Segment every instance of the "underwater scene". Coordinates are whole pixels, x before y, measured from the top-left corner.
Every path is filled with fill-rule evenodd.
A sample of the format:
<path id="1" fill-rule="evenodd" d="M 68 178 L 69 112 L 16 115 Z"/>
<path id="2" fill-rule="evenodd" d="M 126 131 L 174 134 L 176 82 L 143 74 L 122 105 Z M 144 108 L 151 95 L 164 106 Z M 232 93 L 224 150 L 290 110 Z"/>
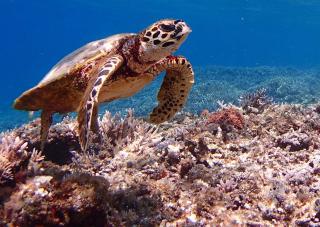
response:
<path id="1" fill-rule="evenodd" d="M 0 226 L 249 226 L 320 226 L 320 0 L 153 0 L 67 0 L 0 0 L 1 44 L 0 59 L 2 86 L 0 95 Z"/>

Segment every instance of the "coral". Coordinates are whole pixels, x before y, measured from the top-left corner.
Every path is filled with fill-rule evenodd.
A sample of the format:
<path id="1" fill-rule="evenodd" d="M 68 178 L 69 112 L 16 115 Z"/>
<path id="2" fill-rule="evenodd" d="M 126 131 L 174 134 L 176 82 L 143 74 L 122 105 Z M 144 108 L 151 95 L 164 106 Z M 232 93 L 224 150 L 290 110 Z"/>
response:
<path id="1" fill-rule="evenodd" d="M 111 118 L 111 112 L 106 112 L 103 117 L 101 121 L 99 122 L 103 138 L 108 138 L 108 140 L 104 140 L 104 145 L 105 149 L 110 150 L 117 151 L 122 147 L 131 146 L 127 149 L 141 150 L 141 146 L 145 145 L 145 144 L 155 131 L 156 133 L 156 129 L 153 125 L 149 124 L 142 120 L 137 119 L 133 117 L 133 110 L 129 109 L 125 118 L 123 119 L 120 118 L 118 114 Z"/>
<path id="2" fill-rule="evenodd" d="M 70 155 L 52 158 L 48 152 L 40 153 L 35 149 L 39 143 L 39 127 L 35 121 L 9 132 L 2 133 L 2 147 L 12 147 L 9 153 L 22 147 L 27 155 L 20 157 L 23 162 L 17 161 L 17 166 L 24 171 L 24 177 L 17 177 L 16 167 L 12 169 L 14 186 L 8 192 L 6 187 L 0 188 L 0 219 L 5 224 L 16 226 L 33 226 L 37 225 L 58 226 L 204 226 L 319 226 L 320 208 L 319 196 L 320 188 L 320 116 L 315 110 L 315 106 L 269 104 L 258 114 L 250 112 L 242 115 L 242 108 L 234 106 L 220 104 L 221 108 L 216 112 L 211 113 L 207 111 L 200 117 L 184 112 L 180 113 L 170 122 L 166 122 L 156 127 L 134 116 L 131 110 L 123 117 L 106 112 L 100 120 L 101 140 L 91 145 L 89 152 L 83 153 L 78 148 L 74 119 L 65 119 L 62 123 L 54 125 L 50 133 L 47 149 L 61 149 Z M 65 144 L 55 148 L 56 144 Z M 263 76 L 269 72 L 265 69 Z"/>
<path id="3" fill-rule="evenodd" d="M 286 148 L 289 147 L 289 150 L 292 151 L 298 151 L 304 149 L 308 149 L 311 144 L 312 140 L 308 135 L 304 133 L 294 132 L 290 132 L 283 134 L 277 141 L 277 145 L 282 148 Z"/>
<path id="4" fill-rule="evenodd" d="M 117 161 L 117 156 L 121 156 L 118 158 L 124 160 L 125 157 L 120 157 L 132 153 L 148 152 L 155 143 L 154 138 L 157 132 L 157 128 L 143 120 L 134 118 L 132 110 L 128 110 L 127 116 L 123 119 L 118 115 L 112 117 L 110 112 L 106 112 L 102 119 L 99 122 L 101 135 L 103 139 L 102 143 L 91 144 L 91 152 L 87 153 L 83 153 L 73 152 L 73 163 L 77 169 L 79 169 L 100 175 L 104 175 L 108 174 L 101 162 L 110 163 L 109 158 L 113 158 Z M 95 152 L 97 149 L 99 152 Z"/>
<path id="5" fill-rule="evenodd" d="M 232 107 L 230 107 L 221 110 L 217 112 L 212 113 L 208 116 L 208 120 L 207 123 L 210 124 L 218 124 L 221 128 L 223 130 L 227 130 L 228 127 L 231 126 L 238 129 L 242 129 L 244 126 L 244 119 L 241 113 L 236 109 Z"/>
<path id="6" fill-rule="evenodd" d="M 259 85 L 268 89 L 269 95 L 274 98 L 274 101 L 278 102 L 293 103 L 297 103 L 308 104 L 318 102 L 320 93 L 318 89 L 320 85 L 319 79 L 314 76 L 310 75 L 310 73 L 300 72 L 300 76 L 298 77 L 294 75 L 279 76 L 279 75 L 269 79 L 269 80 L 265 81 Z"/>
<path id="7" fill-rule="evenodd" d="M 76 123 L 66 116 L 63 121 L 51 127 L 49 133 L 47 142 L 43 153 L 45 156 L 46 160 L 49 160 L 59 164 L 67 164 L 71 163 L 72 156 L 71 151 L 80 150 L 80 146 L 78 142 L 76 127 Z M 40 150 L 40 142 L 39 138 L 40 128 L 40 122 L 38 118 L 29 124 L 26 124 L 19 128 L 13 131 L 14 135 L 18 137 L 27 142 L 28 146 L 27 147 L 30 153 L 33 149 Z"/>
<path id="8" fill-rule="evenodd" d="M 14 181 L 15 179 L 15 175 L 19 170 L 23 164 L 28 158 L 27 145 L 27 143 L 22 140 L 18 137 L 13 136 L 15 135 L 9 134 L 2 134 L 0 137 L 0 173 L 0 185 L 3 184 Z"/>
<path id="9" fill-rule="evenodd" d="M 248 93 L 240 97 L 239 101 L 240 105 L 245 112 L 248 113 L 259 113 L 263 112 L 265 108 L 266 108 L 272 104 L 272 100 L 271 98 L 267 96 L 267 90 L 263 88 L 262 88 L 252 93 Z"/>
<path id="10" fill-rule="evenodd" d="M 17 192 L 12 194 L 10 200 L 6 203 L 4 208 L 6 220 L 15 226 L 34 226 L 40 224 L 54 226 L 52 225 L 87 226 L 102 226 L 106 218 L 106 214 L 108 210 L 107 199 L 104 193 L 108 188 L 108 183 L 102 178 L 94 177 L 81 174 L 73 174 L 60 181 L 50 176 L 37 176 L 29 180 L 24 184 L 20 185 Z"/>

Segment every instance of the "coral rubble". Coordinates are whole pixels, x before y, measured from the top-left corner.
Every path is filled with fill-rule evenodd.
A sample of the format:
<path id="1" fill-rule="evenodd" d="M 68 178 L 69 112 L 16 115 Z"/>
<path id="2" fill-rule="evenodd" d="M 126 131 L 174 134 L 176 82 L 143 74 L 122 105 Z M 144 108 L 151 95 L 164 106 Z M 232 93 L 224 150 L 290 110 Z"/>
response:
<path id="1" fill-rule="evenodd" d="M 320 119 L 319 106 L 279 105 L 273 103 L 264 96 L 264 91 L 260 90 L 257 94 L 244 97 L 241 107 L 225 105 L 215 112 L 203 111 L 200 117 L 187 113 L 180 113 L 170 122 L 155 126 L 135 117 L 130 109 L 125 119 L 106 112 L 100 120 L 101 138 L 95 140 L 86 154 L 81 152 L 77 141 L 75 122 L 68 118 L 51 128 L 47 146 L 43 153 L 39 153 L 39 125 L 37 120 L 14 130 L 0 134 L 0 225 L 10 224 L 14 226 L 155 226 L 203 226 L 208 225 L 219 226 L 320 226 Z"/>

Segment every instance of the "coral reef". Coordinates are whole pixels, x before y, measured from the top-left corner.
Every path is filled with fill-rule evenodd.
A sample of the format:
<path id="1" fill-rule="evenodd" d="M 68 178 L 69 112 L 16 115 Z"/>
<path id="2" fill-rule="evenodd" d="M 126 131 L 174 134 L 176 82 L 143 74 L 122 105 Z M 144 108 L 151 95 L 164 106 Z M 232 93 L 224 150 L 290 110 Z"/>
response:
<path id="1" fill-rule="evenodd" d="M 50 130 L 48 142 L 43 153 L 39 153 L 39 125 L 37 120 L 10 131 L 1 134 L 0 153 L 1 182 L 0 189 L 0 225 L 27 226 L 201 226 L 209 225 L 222 226 L 320 226 L 320 116 L 317 105 L 306 106 L 271 103 L 262 90 L 245 97 L 242 105 L 238 106 L 220 104 L 220 108 L 215 112 L 205 111 L 199 116 L 184 112 L 178 114 L 172 121 L 155 126 L 133 116 L 132 109 L 123 117 L 106 112 L 100 120 L 101 138 L 91 145 L 88 153 L 81 153 L 77 140 L 74 119 L 66 118 Z M 255 108 L 259 111 L 248 111 L 249 107 Z"/>

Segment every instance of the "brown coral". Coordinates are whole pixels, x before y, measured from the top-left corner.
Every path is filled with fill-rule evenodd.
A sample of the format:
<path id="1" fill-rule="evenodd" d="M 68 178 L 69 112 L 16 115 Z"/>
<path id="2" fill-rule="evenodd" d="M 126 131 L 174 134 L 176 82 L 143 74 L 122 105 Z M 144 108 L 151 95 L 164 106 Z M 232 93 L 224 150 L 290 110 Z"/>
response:
<path id="1" fill-rule="evenodd" d="M 217 124 L 223 127 L 229 125 L 233 126 L 238 129 L 242 129 L 243 128 L 245 123 L 244 118 L 240 112 L 236 109 L 232 107 L 230 107 L 221 110 L 217 112 L 211 113 L 208 118 L 207 123 L 210 124 L 212 123 Z"/>

